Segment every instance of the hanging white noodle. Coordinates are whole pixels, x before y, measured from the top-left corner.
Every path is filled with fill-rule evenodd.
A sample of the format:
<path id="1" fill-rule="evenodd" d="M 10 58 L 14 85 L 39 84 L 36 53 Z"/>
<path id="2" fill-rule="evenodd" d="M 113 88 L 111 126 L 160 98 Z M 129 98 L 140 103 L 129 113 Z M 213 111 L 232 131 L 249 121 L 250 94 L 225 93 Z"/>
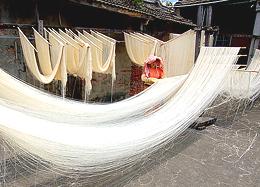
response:
<path id="1" fill-rule="evenodd" d="M 192 68 L 194 64 L 195 60 L 195 46 L 196 36 L 195 31 L 191 30 L 190 30 L 186 32 L 173 39 L 168 41 L 161 45 L 156 55 L 162 57 L 165 63 L 164 68 L 166 77 L 170 77 L 180 75 L 187 74 Z"/>
<path id="2" fill-rule="evenodd" d="M 77 120 L 69 123 L 60 119 L 59 124 L 49 119 L 41 119 L 0 104 L 1 119 L 0 117 L 0 130 L 8 141 L 21 149 L 50 163 L 64 172 L 83 173 L 92 174 L 98 172 L 104 172 L 132 165 L 142 157 L 147 155 L 153 152 L 177 136 L 193 123 L 204 110 L 216 97 L 219 94 L 221 85 L 231 70 L 233 65 L 236 61 L 239 48 L 202 48 L 196 65 L 184 84 L 174 97 L 157 109 L 147 115 L 140 116 L 123 121 L 112 121 L 108 118 L 106 123 L 95 126 L 91 126 L 87 123 L 83 125 L 75 125 Z M 118 113 L 113 114 L 118 116 Z"/>
<path id="3" fill-rule="evenodd" d="M 130 34 L 124 33 L 126 49 L 127 49 L 127 52 L 132 62 L 140 66 L 144 66 L 144 63 L 147 58 L 151 55 L 154 55 L 156 49 L 157 43 L 158 42 L 145 39 L 132 33 Z"/>
<path id="4" fill-rule="evenodd" d="M 133 97 L 119 102 L 107 105 L 85 104 L 64 99 L 53 97 L 45 93 L 31 87 L 17 80 L 1 70 L 0 73 L 0 88 L 6 91 L 4 92 L 0 92 L 0 97 L 19 106 L 43 113 L 50 114 L 54 117 L 58 115 L 64 120 L 70 121 L 72 119 L 77 118 L 78 123 L 95 120 L 95 123 L 99 123 L 106 122 L 109 117 L 112 120 L 121 120 L 131 117 L 129 116 L 143 115 L 143 111 L 148 111 L 165 102 L 176 93 L 186 79 L 187 75 L 168 79 L 164 79 L 155 84 L 148 89 Z M 118 115 L 112 115 L 116 113 Z"/>
<path id="5" fill-rule="evenodd" d="M 137 64 L 142 66 L 147 58 L 151 55 L 155 55 L 161 57 L 165 63 L 164 68 L 166 77 L 170 77 L 174 76 L 187 74 L 190 71 L 194 64 L 195 58 L 195 47 L 196 35 L 193 30 L 190 30 L 166 42 L 160 40 L 146 34 L 134 33 L 128 34 L 124 33 L 127 51 L 131 61 Z"/>
<path id="6" fill-rule="evenodd" d="M 247 99 L 253 101 L 259 96 L 260 92 L 260 50 L 256 49 L 255 53 L 249 65 L 246 69 L 237 69 L 232 72 L 226 82 L 223 89 L 223 93 L 226 94 L 235 99 Z"/>
<path id="7" fill-rule="evenodd" d="M 48 39 L 49 39 L 50 47 L 50 52 L 52 67 L 54 67 L 57 65 L 53 62 L 58 62 L 59 58 L 60 58 L 59 54 L 59 50 L 57 46 L 63 46 L 62 56 L 60 60 L 60 67 L 57 72 L 55 76 L 56 81 L 57 80 L 60 80 L 62 84 L 62 95 L 64 99 L 66 93 L 65 93 L 67 81 L 67 75 L 66 56 L 66 51 L 65 53 L 66 48 L 66 44 L 61 41 L 52 34 L 45 30 L 45 34 Z"/>
<path id="8" fill-rule="evenodd" d="M 40 81 L 41 83 L 48 84 L 53 81 L 59 69 L 64 67 L 60 65 L 62 57 L 63 48 L 64 46 L 60 43 L 59 42 L 57 46 L 54 42 L 50 49 L 56 51 L 57 55 L 56 62 L 51 62 L 51 60 L 49 50 L 49 43 L 34 30 L 35 38 L 37 46 L 40 49 L 36 50 L 34 47 L 20 29 L 18 28 L 20 38 L 24 56 L 26 64 L 36 79 Z M 36 51 L 39 55 L 39 62 L 41 69 L 38 66 L 35 54 Z M 67 82 L 64 79 L 63 83 Z M 52 69 L 52 65 L 53 63 L 54 67 Z M 46 74 L 42 74 L 41 71 L 44 73 Z"/>
<path id="9" fill-rule="evenodd" d="M 98 71 L 101 73 L 108 73 L 112 75 L 112 85 L 115 80 L 116 80 L 115 61 L 116 53 L 115 55 L 116 49 L 116 40 L 113 39 L 98 32 L 91 31 L 91 34 L 100 41 L 102 42 L 102 55 L 103 57 L 102 62 L 104 62 L 105 63 L 96 62 L 97 71 Z"/>
<path id="10" fill-rule="evenodd" d="M 85 80 L 85 99 L 86 101 L 86 96 L 89 95 L 92 88 L 91 80 L 92 78 L 92 60 L 90 48 L 89 44 L 76 37 L 76 38 L 71 37 L 70 35 L 66 33 L 61 30 L 59 30 L 60 35 L 74 45 L 77 48 L 71 48 L 66 52 L 71 56 L 72 62 L 68 62 L 68 69 L 69 73 L 70 73 L 81 78 Z"/>
<path id="11" fill-rule="evenodd" d="M 90 91 L 92 90 L 92 82 L 91 84 L 92 77 L 92 73 L 93 67 L 92 69 L 93 63 L 92 54 L 90 44 L 87 42 L 78 37 L 77 35 L 70 30 L 66 30 L 67 34 L 70 34 L 74 39 L 76 41 L 81 44 L 82 47 L 83 45 L 83 50 L 79 52 L 81 52 L 80 58 L 82 61 L 80 65 L 79 71 L 78 71 L 77 75 L 84 78 L 85 82 L 85 102 L 86 100 L 87 95 L 90 95 Z"/>

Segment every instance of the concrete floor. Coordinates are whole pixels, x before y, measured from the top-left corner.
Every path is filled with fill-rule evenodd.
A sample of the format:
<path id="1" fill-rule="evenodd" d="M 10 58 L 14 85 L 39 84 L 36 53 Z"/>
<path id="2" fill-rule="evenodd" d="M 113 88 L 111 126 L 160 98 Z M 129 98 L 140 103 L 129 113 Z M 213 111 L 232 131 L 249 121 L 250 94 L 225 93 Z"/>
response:
<path id="1" fill-rule="evenodd" d="M 2 175 L 0 177 L 0 186 L 13 187 L 23 187 L 32 186 L 36 187 L 77 186 L 89 186 L 138 187 L 170 187 L 174 186 L 183 187 L 212 187 L 216 186 L 249 187 L 255 187 L 260 186 L 260 105 L 255 105 L 255 107 L 243 114 L 240 113 L 234 118 L 235 111 L 224 108 L 205 114 L 209 116 L 217 116 L 218 120 L 216 124 L 204 130 L 200 131 L 192 129 L 187 130 L 173 142 L 149 157 L 147 160 L 138 164 L 130 171 L 123 171 L 101 178 L 82 178 L 83 182 L 76 178 L 75 179 L 58 176 L 55 173 L 48 171 L 37 170 L 30 172 L 12 162 L 8 162 L 0 168 Z M 5 151 L 4 154 L 0 152 L 0 160 L 4 160 L 13 157 Z"/>
<path id="2" fill-rule="evenodd" d="M 206 130 L 200 131 L 189 129 L 175 141 L 175 145 L 169 147 L 167 151 L 156 157 L 154 164 L 151 164 L 148 168 L 144 167 L 136 176 L 129 180 L 125 187 L 164 187 L 171 186 L 186 187 L 190 186 L 197 187 L 231 186 L 238 187 L 253 187 L 260 186 L 260 139 L 259 135 L 260 131 L 260 106 L 255 106 L 253 109 L 243 114 L 238 114 L 232 123 L 226 119 L 219 119 L 216 124 L 207 128 Z"/>

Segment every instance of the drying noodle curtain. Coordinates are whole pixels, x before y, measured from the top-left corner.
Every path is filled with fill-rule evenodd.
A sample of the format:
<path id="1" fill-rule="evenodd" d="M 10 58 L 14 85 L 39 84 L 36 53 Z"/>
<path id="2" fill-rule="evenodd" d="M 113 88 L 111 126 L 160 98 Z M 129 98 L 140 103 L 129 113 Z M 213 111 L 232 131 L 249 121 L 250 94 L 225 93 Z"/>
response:
<path id="1" fill-rule="evenodd" d="M 247 68 L 248 69 L 235 69 L 229 76 L 224 86 L 223 91 L 224 93 L 229 95 L 231 97 L 238 99 L 248 99 L 252 101 L 259 97 L 260 91 L 260 50 L 256 49 L 254 56 L 251 61 L 251 62 Z"/>
<path id="2" fill-rule="evenodd" d="M 98 32 L 91 31 L 91 34 L 85 32 L 82 34 L 78 32 L 78 35 L 69 29 L 65 29 L 65 32 L 61 30 L 58 32 L 53 29 L 44 29 L 45 38 L 40 35 L 35 29 L 34 31 L 36 48 L 33 46 L 19 28 L 20 36 L 24 54 L 27 65 L 34 76 L 41 82 L 45 84 L 52 82 L 54 78 L 61 81 L 65 88 L 67 81 L 67 73 L 77 76 L 85 80 L 85 93 L 89 95 L 92 88 L 91 80 L 92 78 L 92 71 L 105 74 L 111 74 L 113 82 L 116 80 L 115 61 L 116 40 Z M 35 55 L 36 50 L 40 64 L 38 68 L 37 59 Z"/>
<path id="3" fill-rule="evenodd" d="M 81 45 L 70 36 L 61 30 L 59 30 L 59 32 L 60 36 L 67 40 L 73 47 L 66 51 L 67 53 L 68 59 L 67 64 L 68 70 L 70 74 L 74 74 L 76 76 L 80 67 L 79 65 L 80 61 L 79 59 L 80 53 L 80 51 Z"/>
<path id="4" fill-rule="evenodd" d="M 154 43 L 155 50 L 155 54 L 157 54 L 157 53 L 160 48 L 160 46 L 162 46 L 165 42 L 162 41 L 154 37 L 147 34 L 135 33 L 137 35 L 141 36 L 141 37 L 146 39 L 149 40 L 149 41 Z"/>
<path id="5" fill-rule="evenodd" d="M 124 33 L 125 41 L 127 52 L 132 62 L 140 66 L 144 66 L 144 63 L 146 59 L 150 56 L 155 54 L 156 49 L 157 45 L 158 42 L 156 40 L 152 39 L 148 39 L 146 36 L 142 36 L 138 34 L 132 34 L 134 33 L 127 34 L 129 33 Z"/>
<path id="6" fill-rule="evenodd" d="M 8 100 L 0 102 L 0 131 L 5 137 L 11 148 L 19 148 L 19 153 L 22 151 L 33 158 L 39 158 L 36 163 L 48 163 L 59 172 L 72 173 L 71 177 L 82 174 L 97 175 L 108 171 L 115 171 L 124 170 L 128 167 L 140 163 L 140 157 L 149 157 L 151 154 L 160 149 L 186 130 L 189 126 L 193 124 L 197 119 L 214 100 L 220 92 L 220 88 L 236 61 L 240 48 L 202 48 L 196 64 L 193 70 L 177 92 L 176 89 L 164 93 L 171 94 L 166 102 L 160 93 L 159 94 L 153 90 L 151 93 L 156 93 L 160 102 L 160 107 L 152 107 L 147 110 L 137 110 L 148 102 L 154 106 L 154 100 L 148 97 L 147 102 L 138 103 L 139 97 L 135 97 L 131 102 L 133 107 L 125 102 L 108 105 L 100 105 L 80 104 L 76 102 L 69 102 L 65 100 L 60 103 L 56 97 L 47 95 L 47 99 L 52 101 L 54 107 L 52 107 L 42 99 L 44 111 L 38 109 L 42 105 L 36 106 L 36 110 L 31 110 L 31 105 L 28 106 L 23 100 L 19 101 L 25 106 L 21 108 L 17 103 L 12 103 L 12 99 L 18 99 L 11 94 L 6 94 Z M 23 98 L 34 96 L 37 98 L 44 93 L 36 93 L 30 87 L 31 92 L 25 92 L 22 85 L 21 93 Z M 55 110 L 59 115 L 55 115 L 48 108 L 60 107 L 62 110 Z M 82 107 L 90 110 L 80 117 L 82 110 L 78 110 Z M 166 88 L 172 86 L 173 82 L 163 84 Z M 133 108 L 137 111 L 132 111 L 130 116 L 126 111 Z M 7 81 L 0 80 L 0 86 L 3 86 Z M 101 110 L 92 110 L 100 106 Z M 18 87 L 14 87 L 14 90 L 19 91 Z M 161 87 L 156 90 L 161 93 Z M 6 90 L 2 89 L 4 95 Z M 122 104 L 126 106 L 121 109 Z M 68 105 L 73 106 L 66 109 Z M 63 118 L 64 113 L 67 118 Z M 102 116 L 103 113 L 108 116 Z"/>
<path id="7" fill-rule="evenodd" d="M 107 74 L 111 74 L 112 76 L 112 81 L 114 82 L 116 79 L 115 65 L 115 61 L 116 53 L 115 55 L 116 49 L 116 40 L 113 39 L 105 35 L 98 32 L 92 31 L 91 30 L 91 35 L 86 32 L 83 34 L 100 48 L 101 46 L 102 52 L 102 61 L 100 58 L 96 57 L 95 60 L 98 60 L 94 62 L 95 71 L 99 73 Z M 99 54 L 99 52 L 95 53 L 98 54 Z"/>
<path id="8" fill-rule="evenodd" d="M 165 69 L 165 73 L 166 77 L 169 77 L 186 74 L 190 71 L 194 64 L 195 56 L 195 44 L 196 36 L 194 31 L 190 30 L 172 39 L 167 42 L 164 42 L 160 40 L 146 34 L 136 33 L 124 33 L 126 45 L 127 52 L 132 62 L 139 65 L 143 66 L 146 59 L 151 55 L 155 55 L 161 57 L 165 63 L 164 65 Z"/>
<path id="9" fill-rule="evenodd" d="M 70 30 L 66 30 L 66 33 L 70 36 L 80 45 L 79 52 L 79 58 L 77 75 L 85 80 L 85 90 L 88 95 L 89 95 L 92 88 L 91 79 L 92 81 L 92 61 L 91 50 L 90 45 L 86 42 L 82 40 L 74 33 Z"/>
<path id="10" fill-rule="evenodd" d="M 231 73 L 227 79 L 227 80 L 224 87 L 225 91 L 225 93 L 228 93 L 231 97 L 239 99 L 242 98 L 249 98 L 250 96 L 250 85 L 252 74 L 253 73 L 249 72 L 236 70 L 232 72 Z"/>
<path id="11" fill-rule="evenodd" d="M 166 42 L 162 45 L 161 46 L 156 55 L 157 56 L 161 56 L 165 63 L 164 65 L 164 69 L 166 77 L 170 77 L 189 73 L 194 65 L 195 57 L 195 47 L 196 35 L 194 31 L 190 30 L 186 32 L 173 39 Z"/>
<path id="12" fill-rule="evenodd" d="M 57 72 L 55 78 L 56 80 L 60 80 L 62 82 L 63 88 L 64 89 L 65 89 L 67 82 L 67 72 L 65 52 L 65 45 L 60 41 L 54 35 L 50 33 L 45 30 L 46 36 L 49 40 L 50 44 L 50 51 L 52 67 L 55 67 L 58 62 L 60 62 L 60 67 Z M 57 47 L 62 46 L 60 45 L 64 46 L 63 53 L 62 51 L 62 55 L 60 58 L 59 52 L 59 48 Z M 63 89 L 63 93 L 64 95 L 64 91 Z M 56 65 L 55 63 L 56 61 Z"/>
<path id="13" fill-rule="evenodd" d="M 257 50 L 256 48 L 255 53 L 251 61 L 251 62 L 247 68 L 247 70 L 255 71 L 259 71 L 260 69 L 260 51 L 258 48 Z"/>
<path id="14" fill-rule="evenodd" d="M 44 38 L 34 29 L 33 28 L 34 33 L 35 41 L 36 48 L 38 52 L 38 57 L 39 65 L 41 70 L 44 75 L 48 75 L 52 74 L 52 66 L 50 52 L 49 48 L 50 46 L 49 42 Z"/>
<path id="15" fill-rule="evenodd" d="M 92 78 L 92 61 L 90 47 L 87 43 L 83 41 L 78 38 L 73 37 L 71 33 L 70 32 L 66 33 L 61 30 L 59 30 L 60 35 L 68 41 L 75 47 L 72 47 L 67 50 L 68 56 L 71 61 L 68 61 L 68 65 L 67 63 L 69 73 L 76 75 L 85 80 L 85 92 L 88 96 L 89 95 L 92 88 L 91 80 Z M 86 100 L 86 96 L 85 94 L 85 98 Z"/>
<path id="16" fill-rule="evenodd" d="M 83 40 L 86 41 L 91 41 L 90 46 L 91 46 L 91 50 L 93 63 L 93 71 L 99 73 L 104 73 L 108 71 L 109 71 L 109 69 L 111 61 L 110 59 L 103 61 L 103 43 L 99 40 L 90 34 L 84 31 L 83 32 L 84 34 L 79 33 L 79 37 Z"/>
<path id="17" fill-rule="evenodd" d="M 35 49 L 35 48 L 23 33 L 20 29 L 18 29 L 21 43 L 25 60 L 26 63 L 29 69 L 37 80 L 39 80 L 41 83 L 48 84 L 53 81 L 56 75 L 59 68 L 63 68 L 60 65 L 62 57 L 63 46 L 62 44 L 58 45 L 53 45 L 50 49 L 49 47 L 49 43 L 34 30 L 35 38 L 35 42 L 37 45 L 37 49 Z M 53 50 L 57 51 L 57 55 L 56 62 L 51 62 L 51 60 L 49 50 Z M 35 54 L 36 51 L 38 55 L 40 67 L 38 66 Z M 52 69 L 52 64 L 55 64 L 53 68 Z M 41 59 L 39 58 L 42 57 Z"/>

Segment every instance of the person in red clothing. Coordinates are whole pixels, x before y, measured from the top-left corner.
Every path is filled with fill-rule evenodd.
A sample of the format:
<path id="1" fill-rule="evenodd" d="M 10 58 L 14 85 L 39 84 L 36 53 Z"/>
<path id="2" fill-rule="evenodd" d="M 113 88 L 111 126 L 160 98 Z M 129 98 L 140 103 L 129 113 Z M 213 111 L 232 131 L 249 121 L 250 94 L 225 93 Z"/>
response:
<path id="1" fill-rule="evenodd" d="M 141 77 L 145 84 L 150 85 L 157 81 L 160 79 L 164 78 L 163 60 L 159 57 L 155 56 L 150 56 L 146 61 L 144 65 L 144 72 Z"/>

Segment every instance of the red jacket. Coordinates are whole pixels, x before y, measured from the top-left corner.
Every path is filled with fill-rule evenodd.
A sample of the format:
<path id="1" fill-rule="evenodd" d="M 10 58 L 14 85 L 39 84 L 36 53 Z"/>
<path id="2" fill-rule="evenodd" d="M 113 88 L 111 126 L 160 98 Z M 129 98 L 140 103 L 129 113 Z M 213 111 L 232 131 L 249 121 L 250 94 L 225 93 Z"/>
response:
<path id="1" fill-rule="evenodd" d="M 147 78 L 155 78 L 159 79 L 163 78 L 164 74 L 163 66 L 163 62 L 161 58 L 159 57 L 154 56 L 150 56 L 147 60 L 144 65 L 144 73 Z"/>

